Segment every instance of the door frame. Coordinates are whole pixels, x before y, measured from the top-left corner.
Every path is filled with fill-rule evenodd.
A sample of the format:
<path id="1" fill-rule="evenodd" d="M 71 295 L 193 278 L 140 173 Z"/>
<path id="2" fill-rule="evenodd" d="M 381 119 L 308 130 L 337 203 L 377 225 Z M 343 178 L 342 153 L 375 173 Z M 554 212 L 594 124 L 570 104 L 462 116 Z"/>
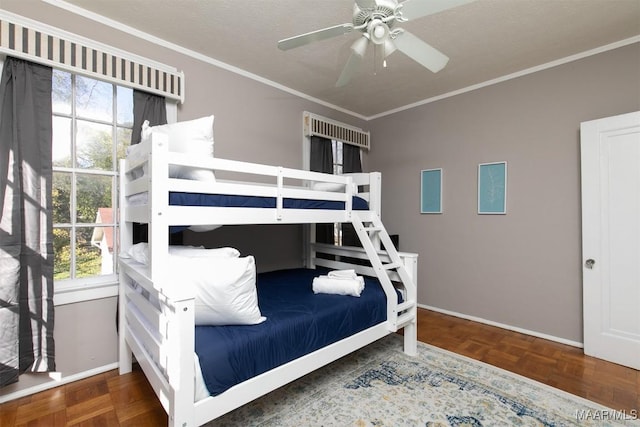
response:
<path id="1" fill-rule="evenodd" d="M 582 202 L 582 250 L 584 349 L 585 354 L 604 359 L 640 370 L 640 350 L 640 338 L 627 340 L 620 334 L 616 335 L 607 330 L 609 320 L 606 315 L 609 311 L 607 306 L 609 295 L 605 287 L 609 270 L 608 255 L 603 250 L 608 230 L 602 215 L 602 203 L 608 197 L 607 175 L 603 175 L 603 167 L 609 167 L 604 162 L 608 160 L 608 152 L 602 141 L 602 134 L 608 134 L 612 136 L 640 132 L 640 111 L 581 123 L 581 180 Z M 589 260 L 596 262 L 589 267 Z M 637 166 L 640 168 L 640 157 Z"/>

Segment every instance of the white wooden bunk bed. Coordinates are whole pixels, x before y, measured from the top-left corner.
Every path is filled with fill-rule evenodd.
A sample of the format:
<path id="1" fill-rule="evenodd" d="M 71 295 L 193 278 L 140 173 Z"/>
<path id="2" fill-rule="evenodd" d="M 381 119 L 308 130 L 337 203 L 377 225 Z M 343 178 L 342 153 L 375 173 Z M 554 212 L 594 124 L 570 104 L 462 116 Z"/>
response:
<path id="1" fill-rule="evenodd" d="M 404 351 L 413 356 L 416 352 L 416 289 L 417 255 L 397 252 L 379 218 L 380 198 L 380 173 L 365 173 L 341 176 L 171 152 L 166 134 L 154 133 L 151 137 L 136 146 L 136 156 L 130 156 L 120 164 L 120 223 L 121 255 L 119 259 L 120 283 L 119 316 L 120 334 L 119 365 L 121 374 L 130 372 L 134 355 L 168 414 L 170 426 L 189 426 L 200 425 L 218 417 L 386 335 L 404 328 Z M 306 255 L 308 268 L 353 269 L 360 275 L 374 277 L 383 291 L 383 316 L 376 324 L 231 386 L 218 394 L 197 400 L 194 380 L 200 373 L 194 358 L 196 339 L 194 291 L 191 287 L 178 285 L 170 279 L 169 229 L 172 225 L 288 224 L 337 223 L 353 223 L 363 246 L 357 248 L 314 243 L 314 232 L 310 233 L 310 247 Z M 170 204 L 170 193 L 189 193 L 259 197 L 272 201 L 270 207 L 181 206 Z M 252 181 L 203 181 L 169 178 L 169 165 L 215 171 L 217 177 L 226 171 Z M 132 247 L 132 229 L 135 222 L 148 224 L 149 264 L 142 264 L 125 256 Z M 340 205 L 338 209 L 290 207 L 290 199 L 306 201 L 328 201 Z M 369 203 L 364 210 L 353 208 L 355 188 L 368 190 L 357 195 Z M 368 260 L 367 265 L 349 263 L 353 260 Z M 318 253 L 333 255 L 332 259 L 318 258 Z"/>

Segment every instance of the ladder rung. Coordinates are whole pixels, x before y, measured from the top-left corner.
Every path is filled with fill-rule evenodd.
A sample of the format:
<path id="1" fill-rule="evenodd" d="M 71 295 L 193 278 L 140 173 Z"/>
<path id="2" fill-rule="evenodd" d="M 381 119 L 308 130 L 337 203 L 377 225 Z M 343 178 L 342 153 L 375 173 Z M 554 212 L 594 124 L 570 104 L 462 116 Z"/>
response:
<path id="1" fill-rule="evenodd" d="M 377 232 L 382 231 L 382 228 L 380 227 L 373 226 L 371 227 L 363 227 L 364 231 L 371 232 Z"/>
<path id="2" fill-rule="evenodd" d="M 396 326 L 399 328 L 401 328 L 412 322 L 416 319 L 413 313 L 406 313 L 399 316 L 398 315 Z"/>
<path id="3" fill-rule="evenodd" d="M 382 265 L 383 269 L 388 270 L 394 269 L 400 267 L 402 264 L 398 262 L 391 262 L 393 263 L 384 264 Z"/>
<path id="4" fill-rule="evenodd" d="M 412 301 L 405 301 L 397 306 L 397 311 L 400 312 L 401 312 L 414 307 L 415 305 L 416 304 Z"/>

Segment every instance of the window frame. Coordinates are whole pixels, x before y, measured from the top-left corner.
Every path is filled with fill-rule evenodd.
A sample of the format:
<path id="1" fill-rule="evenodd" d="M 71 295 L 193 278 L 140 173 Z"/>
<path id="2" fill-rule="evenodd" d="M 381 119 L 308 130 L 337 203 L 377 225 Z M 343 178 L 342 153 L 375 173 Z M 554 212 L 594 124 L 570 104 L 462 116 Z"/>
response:
<path id="1" fill-rule="evenodd" d="M 76 254 L 74 250 L 76 238 L 76 229 L 84 227 L 97 227 L 99 223 L 91 222 L 79 222 L 77 218 L 77 178 L 78 174 L 109 177 L 112 183 L 111 188 L 112 209 L 117 212 L 119 208 L 118 191 L 118 164 L 117 153 L 118 143 L 117 136 L 118 128 L 126 127 L 118 123 L 117 109 L 118 105 L 118 84 L 111 82 L 104 82 L 111 85 L 112 95 L 112 121 L 107 121 L 79 115 L 76 106 L 76 90 L 78 77 L 89 78 L 80 74 L 62 70 L 57 70 L 69 74 L 71 78 L 71 112 L 65 113 L 52 111 L 52 119 L 59 117 L 70 120 L 71 156 L 74 160 L 72 167 L 52 166 L 53 172 L 66 173 L 70 174 L 71 180 L 71 190 L 74 195 L 70 202 L 70 223 L 54 223 L 54 228 L 69 230 L 71 246 L 70 270 L 74 271 L 76 266 Z M 54 280 L 54 305 L 60 305 L 118 295 L 117 243 L 118 239 L 114 237 L 114 272 L 109 274 L 58 280 Z M 116 160 L 112 170 L 84 169 L 76 165 L 78 144 L 76 140 L 79 120 L 86 123 L 110 126 L 112 139 L 112 159 Z M 115 237 L 119 229 L 119 224 L 114 214 L 114 221 L 99 225 L 112 228 Z M 91 76 L 90 79 L 102 81 Z"/>
<path id="2" fill-rule="evenodd" d="M 118 259 L 117 252 L 119 248 L 117 246 L 114 250 L 114 274 L 103 275 L 54 281 L 54 305 L 57 306 L 118 296 L 119 291 L 119 277 L 117 265 Z M 114 171 L 100 171 L 98 175 L 115 177 L 115 182 L 112 188 L 112 194 L 113 200 L 112 205 L 114 210 L 119 210 L 119 166 L 116 162 Z M 177 121 L 177 111 L 178 101 L 166 98 L 167 122 L 172 123 Z M 71 168 L 55 167 L 54 172 L 69 172 L 75 170 L 81 173 L 92 174 L 94 170 L 84 170 L 80 168 Z M 53 113 L 52 120 L 54 116 L 71 118 L 74 135 L 76 130 L 75 110 L 71 114 Z M 118 125 L 116 113 L 117 98 L 114 98 L 114 118 L 110 124 L 115 135 Z M 105 81 L 113 86 L 114 94 L 117 94 L 117 86 L 127 87 L 113 82 L 94 77 L 90 77 L 96 80 Z M 119 222 L 114 214 L 114 222 L 107 224 L 114 228 L 115 232 L 119 234 Z M 82 117 L 81 119 L 93 123 L 105 124 L 105 122 Z M 67 70 L 59 69 L 72 74 L 83 76 L 78 73 L 74 73 Z M 81 226 L 89 226 L 95 223 L 81 223 Z M 117 151 L 117 142 L 113 145 L 113 149 Z M 72 87 L 75 91 L 75 81 Z M 74 151 L 71 156 L 76 156 Z M 78 227 L 77 222 L 74 226 Z M 2 65 L 0 61 L 0 70 Z"/>

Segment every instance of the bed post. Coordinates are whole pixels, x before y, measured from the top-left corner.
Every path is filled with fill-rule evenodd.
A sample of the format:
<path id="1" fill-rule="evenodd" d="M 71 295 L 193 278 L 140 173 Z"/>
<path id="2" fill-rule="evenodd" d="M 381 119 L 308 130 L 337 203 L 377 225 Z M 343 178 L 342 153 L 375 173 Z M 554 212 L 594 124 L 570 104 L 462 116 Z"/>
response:
<path id="1" fill-rule="evenodd" d="M 119 348 L 119 375 L 128 373 L 132 371 L 132 352 L 126 341 L 126 315 L 125 317 L 126 303 L 125 291 L 127 285 L 124 273 L 119 269 L 118 303 L 118 319 L 117 317 Z M 132 246 L 132 223 L 128 221 L 120 213 L 120 252 L 126 251 Z M 123 191 L 125 187 L 124 183 L 127 178 L 126 173 L 126 160 L 120 160 L 119 165 L 119 183 L 120 187 L 119 196 L 119 208 L 122 214 L 126 201 L 126 196 Z"/>
<path id="2" fill-rule="evenodd" d="M 148 245 L 150 254 L 150 272 L 154 285 L 158 289 L 157 284 L 161 284 L 160 289 L 165 287 L 166 272 L 169 267 L 168 262 L 169 224 L 167 216 L 169 201 L 167 195 L 169 191 L 169 171 L 168 167 L 169 157 L 169 149 L 168 136 L 160 133 L 153 133 L 152 138 L 149 169 L 151 175 L 149 197 Z"/>
<path id="3" fill-rule="evenodd" d="M 382 218 L 381 211 L 381 207 L 382 203 L 381 200 L 381 172 L 371 172 L 369 175 L 369 199 L 370 197 L 369 206 L 370 210 L 375 211 L 380 219 Z M 371 239 L 375 249 L 380 249 L 381 245 L 380 243 L 380 239 L 378 235 L 373 235 Z"/>
<path id="4" fill-rule="evenodd" d="M 413 356 L 417 356 L 417 307 L 412 308 L 414 314 L 412 320 L 404 326 L 404 352 L 408 355 Z M 408 256 L 410 254 L 403 253 L 402 260 L 406 270 L 414 285 L 413 289 L 407 289 L 407 299 L 417 301 L 417 264 L 418 258 L 417 254 L 412 254 Z"/>
<path id="5" fill-rule="evenodd" d="M 194 402 L 194 357 L 195 341 L 194 300 L 189 291 L 169 286 L 167 275 L 170 266 L 168 262 L 169 230 L 168 210 L 169 202 L 167 195 L 169 191 L 169 145 L 167 136 L 159 133 L 152 133 L 149 171 L 151 172 L 148 232 L 150 259 L 150 273 L 154 286 L 173 301 L 168 317 L 166 339 L 160 350 L 167 353 L 167 375 L 170 387 L 169 421 L 169 427 L 190 427 L 195 425 Z"/>
<path id="6" fill-rule="evenodd" d="M 195 426 L 194 399 L 194 380 L 195 376 L 194 363 L 195 334 L 194 323 L 195 308 L 193 298 L 175 302 L 174 310 L 168 323 L 168 345 L 169 357 L 168 376 L 171 389 L 169 416 L 169 427 L 188 427 Z"/>
<path id="7" fill-rule="evenodd" d="M 316 267 L 315 263 L 316 253 L 315 245 L 316 241 L 316 224 L 312 223 L 304 226 L 307 228 L 307 245 L 306 252 L 307 258 L 305 263 L 305 267 L 311 269 L 315 269 Z"/>

